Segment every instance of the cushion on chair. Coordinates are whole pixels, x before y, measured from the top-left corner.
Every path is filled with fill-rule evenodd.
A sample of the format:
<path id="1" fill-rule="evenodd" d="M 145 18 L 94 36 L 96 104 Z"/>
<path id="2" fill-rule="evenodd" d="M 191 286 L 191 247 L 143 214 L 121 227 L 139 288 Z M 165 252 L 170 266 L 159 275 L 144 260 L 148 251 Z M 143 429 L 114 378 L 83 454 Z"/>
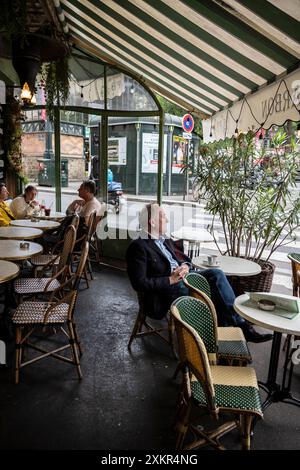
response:
<path id="1" fill-rule="evenodd" d="M 44 316 L 47 310 L 51 304 L 48 302 L 39 302 L 25 301 L 18 306 L 12 317 L 13 323 L 18 324 L 29 324 L 44 323 Z M 69 307 L 68 303 L 62 303 L 53 309 L 49 315 L 48 319 L 46 323 L 48 324 L 57 323 L 63 323 L 67 320 Z"/>
<path id="2" fill-rule="evenodd" d="M 220 408 L 254 412 L 262 416 L 262 410 L 261 403 L 256 376 L 254 369 L 249 367 L 211 366 L 211 370 L 215 392 L 215 396 L 216 406 Z M 200 382 L 193 376 L 191 383 L 192 396 L 197 401 L 200 406 L 206 406 L 206 397 Z"/>
<path id="3" fill-rule="evenodd" d="M 18 278 L 14 283 L 14 289 L 17 294 L 22 294 L 39 293 L 44 292 L 45 286 L 49 282 L 50 278 Z M 55 278 L 48 286 L 46 292 L 51 292 L 60 287 L 60 282 Z"/>

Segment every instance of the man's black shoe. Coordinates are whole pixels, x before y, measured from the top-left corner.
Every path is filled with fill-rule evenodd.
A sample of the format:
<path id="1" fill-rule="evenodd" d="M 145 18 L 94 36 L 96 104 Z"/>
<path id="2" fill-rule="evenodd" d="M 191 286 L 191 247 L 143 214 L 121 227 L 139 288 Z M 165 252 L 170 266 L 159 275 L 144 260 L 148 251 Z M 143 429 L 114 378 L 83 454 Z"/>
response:
<path id="1" fill-rule="evenodd" d="M 255 343 L 259 343 L 268 341 L 273 339 L 273 335 L 271 334 L 261 334 L 256 331 L 253 327 L 249 325 L 245 325 L 243 329 L 243 331 L 246 341 Z"/>

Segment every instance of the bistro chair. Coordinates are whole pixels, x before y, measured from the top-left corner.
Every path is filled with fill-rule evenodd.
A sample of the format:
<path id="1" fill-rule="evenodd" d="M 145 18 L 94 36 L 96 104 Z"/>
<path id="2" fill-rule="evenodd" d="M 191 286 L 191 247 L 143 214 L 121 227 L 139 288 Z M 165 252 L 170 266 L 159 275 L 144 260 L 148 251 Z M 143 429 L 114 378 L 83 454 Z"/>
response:
<path id="1" fill-rule="evenodd" d="M 78 378 L 81 379 L 82 375 L 80 364 L 80 358 L 82 352 L 74 318 L 74 312 L 81 276 L 84 269 L 88 253 L 88 243 L 84 243 L 81 256 L 76 272 L 68 280 L 52 293 L 49 301 L 26 301 L 21 303 L 15 311 L 12 317 L 12 321 L 15 327 L 16 335 L 16 358 L 15 383 L 18 384 L 19 380 L 20 369 L 42 359 L 46 358 L 50 356 L 54 358 L 71 364 L 75 366 L 77 370 Z M 36 334 L 31 342 L 30 340 L 31 336 L 40 330 L 44 333 L 50 331 L 52 333 L 62 333 L 62 337 L 66 339 L 65 344 L 50 350 L 46 350 L 43 345 L 39 347 Z M 22 360 L 24 356 L 23 351 L 25 347 L 30 348 L 40 353 L 42 353 L 29 360 Z M 71 358 L 60 354 L 63 350 L 71 349 Z M 53 338 L 47 335 L 47 342 Z"/>
<path id="2" fill-rule="evenodd" d="M 71 273 L 71 256 L 74 246 L 76 238 L 76 231 L 73 225 L 70 225 L 67 229 L 65 233 L 63 247 L 61 255 L 58 255 L 58 264 L 56 265 L 55 264 L 56 259 L 49 261 L 42 269 L 40 274 L 45 274 L 50 269 L 52 269 L 52 277 L 17 278 L 14 282 L 14 290 L 20 300 L 24 295 L 29 295 L 46 294 L 52 292 L 60 287 Z M 57 266 L 57 270 L 55 270 L 55 274 L 53 274 L 53 267 Z"/>
<path id="3" fill-rule="evenodd" d="M 291 261 L 292 273 L 293 292 L 293 296 L 300 297 L 300 253 L 290 253 L 289 252 L 288 257 Z"/>
<path id="4" fill-rule="evenodd" d="M 158 336 L 170 345 L 175 356 L 174 343 L 173 344 L 174 331 L 174 327 L 170 317 L 170 312 L 167 312 L 166 316 L 160 320 L 156 320 L 158 321 L 167 323 L 167 326 L 163 327 L 154 327 L 149 321 L 147 317 L 147 307 L 145 303 L 144 296 L 143 292 L 137 292 L 138 301 L 139 307 L 137 315 L 128 344 L 128 349 L 131 350 L 131 344 L 135 338 L 147 336 L 154 335 Z M 167 332 L 167 338 L 161 333 Z"/>
<path id="5" fill-rule="evenodd" d="M 218 442 L 222 436 L 235 428 L 240 430 L 242 442 L 242 449 L 249 450 L 251 426 L 253 418 L 263 416 L 255 370 L 250 367 L 239 367 L 211 365 L 204 342 L 193 326 L 183 319 L 188 304 L 182 302 L 183 298 L 192 304 L 201 301 L 187 297 L 180 297 L 171 305 L 171 315 L 174 321 L 178 339 L 179 353 L 180 360 L 185 364 L 184 380 L 179 395 L 177 412 L 176 437 L 176 450 L 182 449 L 186 437 L 189 431 L 194 436 L 194 440 L 185 446 L 184 450 L 196 449 L 208 445 L 220 450 L 225 448 Z M 205 432 L 199 422 L 193 423 L 191 417 L 192 405 L 205 410 L 217 421 L 222 412 L 233 414 L 234 419 L 227 422 L 212 431 Z"/>
<path id="6" fill-rule="evenodd" d="M 37 277 L 38 272 L 38 268 L 46 267 L 46 269 L 52 268 L 54 272 L 57 268 L 60 262 L 60 256 L 63 249 L 64 244 L 64 240 L 57 242 L 54 246 L 51 254 L 43 254 L 35 256 L 31 258 L 31 263 L 34 267 L 34 277 Z M 77 231 L 79 224 L 79 217 L 77 214 L 73 216 L 71 224 L 75 229 L 77 235 Z M 73 245 L 72 252 L 74 248 Z"/>
<path id="7" fill-rule="evenodd" d="M 215 326 L 217 350 L 218 360 L 225 360 L 227 364 L 232 365 L 236 363 L 240 365 L 245 365 L 252 362 L 252 358 L 245 337 L 240 327 L 219 327 L 217 324 L 217 316 L 215 308 L 211 298 L 211 293 L 209 284 L 206 278 L 198 273 L 188 273 L 183 280 L 184 284 L 189 288 L 190 294 L 193 297 L 199 299 L 205 303 L 209 309 Z"/>
<path id="8" fill-rule="evenodd" d="M 90 250 L 90 243 L 93 235 L 94 235 L 98 223 L 101 218 L 99 215 L 98 217 L 95 209 L 90 215 L 88 220 L 87 229 L 86 233 L 83 236 L 76 240 L 75 247 L 73 251 L 72 258 L 72 263 L 75 264 L 77 263 L 81 252 L 81 246 L 87 241 L 89 244 L 89 252 Z M 86 282 L 88 289 L 89 287 L 88 274 L 90 275 L 90 279 L 93 280 L 93 275 L 90 257 L 88 256 L 86 264 L 84 271 L 82 275 Z"/>
<path id="9" fill-rule="evenodd" d="M 290 253 L 287 255 L 291 262 L 292 274 L 293 296 L 300 297 L 300 253 Z M 283 347 L 283 351 L 290 347 L 289 346 L 291 341 L 292 335 L 287 335 L 284 342 Z M 297 340 L 300 337 L 296 337 Z"/>

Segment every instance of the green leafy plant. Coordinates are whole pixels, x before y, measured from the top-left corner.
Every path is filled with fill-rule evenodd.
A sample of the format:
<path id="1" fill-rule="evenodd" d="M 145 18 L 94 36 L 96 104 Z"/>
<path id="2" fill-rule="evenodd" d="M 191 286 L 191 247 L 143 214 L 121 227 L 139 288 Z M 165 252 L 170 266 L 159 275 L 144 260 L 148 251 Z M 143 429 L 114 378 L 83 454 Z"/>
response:
<path id="1" fill-rule="evenodd" d="M 288 144 L 286 133 L 278 132 L 273 138 L 269 149 L 256 150 L 254 133 L 240 134 L 238 138 L 202 146 L 197 164 L 195 183 L 197 199 L 206 201 L 206 210 L 214 216 L 212 230 L 214 229 L 216 215 L 220 218 L 225 239 L 226 248 L 225 253 L 237 257 L 242 256 L 248 259 L 263 260 L 267 261 L 278 248 L 289 243 L 295 239 L 295 231 L 300 225 L 300 197 L 296 190 L 297 162 L 299 155 L 295 141 L 292 137 Z"/>
<path id="2" fill-rule="evenodd" d="M 70 74 L 68 64 L 68 57 L 65 57 L 54 62 L 48 63 L 43 64 L 42 69 L 42 76 L 45 82 L 46 109 L 48 117 L 50 121 L 54 121 L 54 105 L 64 105 L 68 99 L 69 93 L 69 84 Z"/>
<path id="3" fill-rule="evenodd" d="M 8 162 L 10 166 L 16 173 L 21 181 L 25 184 L 27 184 L 28 180 L 23 171 L 22 150 L 22 142 L 21 111 L 18 101 L 11 96 L 9 96 L 5 107 L 4 124 L 4 142 L 6 149 L 6 153 Z"/>

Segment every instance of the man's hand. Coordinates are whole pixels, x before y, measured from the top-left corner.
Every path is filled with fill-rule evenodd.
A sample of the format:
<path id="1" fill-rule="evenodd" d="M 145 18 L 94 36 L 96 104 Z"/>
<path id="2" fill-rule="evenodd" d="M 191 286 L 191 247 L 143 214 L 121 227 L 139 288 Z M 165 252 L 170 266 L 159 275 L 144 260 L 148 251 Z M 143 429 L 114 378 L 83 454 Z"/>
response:
<path id="1" fill-rule="evenodd" d="M 170 277 L 169 276 L 170 285 L 175 284 L 176 284 L 182 280 L 189 271 L 189 267 L 185 264 L 184 264 L 173 270 L 173 271 Z"/>

